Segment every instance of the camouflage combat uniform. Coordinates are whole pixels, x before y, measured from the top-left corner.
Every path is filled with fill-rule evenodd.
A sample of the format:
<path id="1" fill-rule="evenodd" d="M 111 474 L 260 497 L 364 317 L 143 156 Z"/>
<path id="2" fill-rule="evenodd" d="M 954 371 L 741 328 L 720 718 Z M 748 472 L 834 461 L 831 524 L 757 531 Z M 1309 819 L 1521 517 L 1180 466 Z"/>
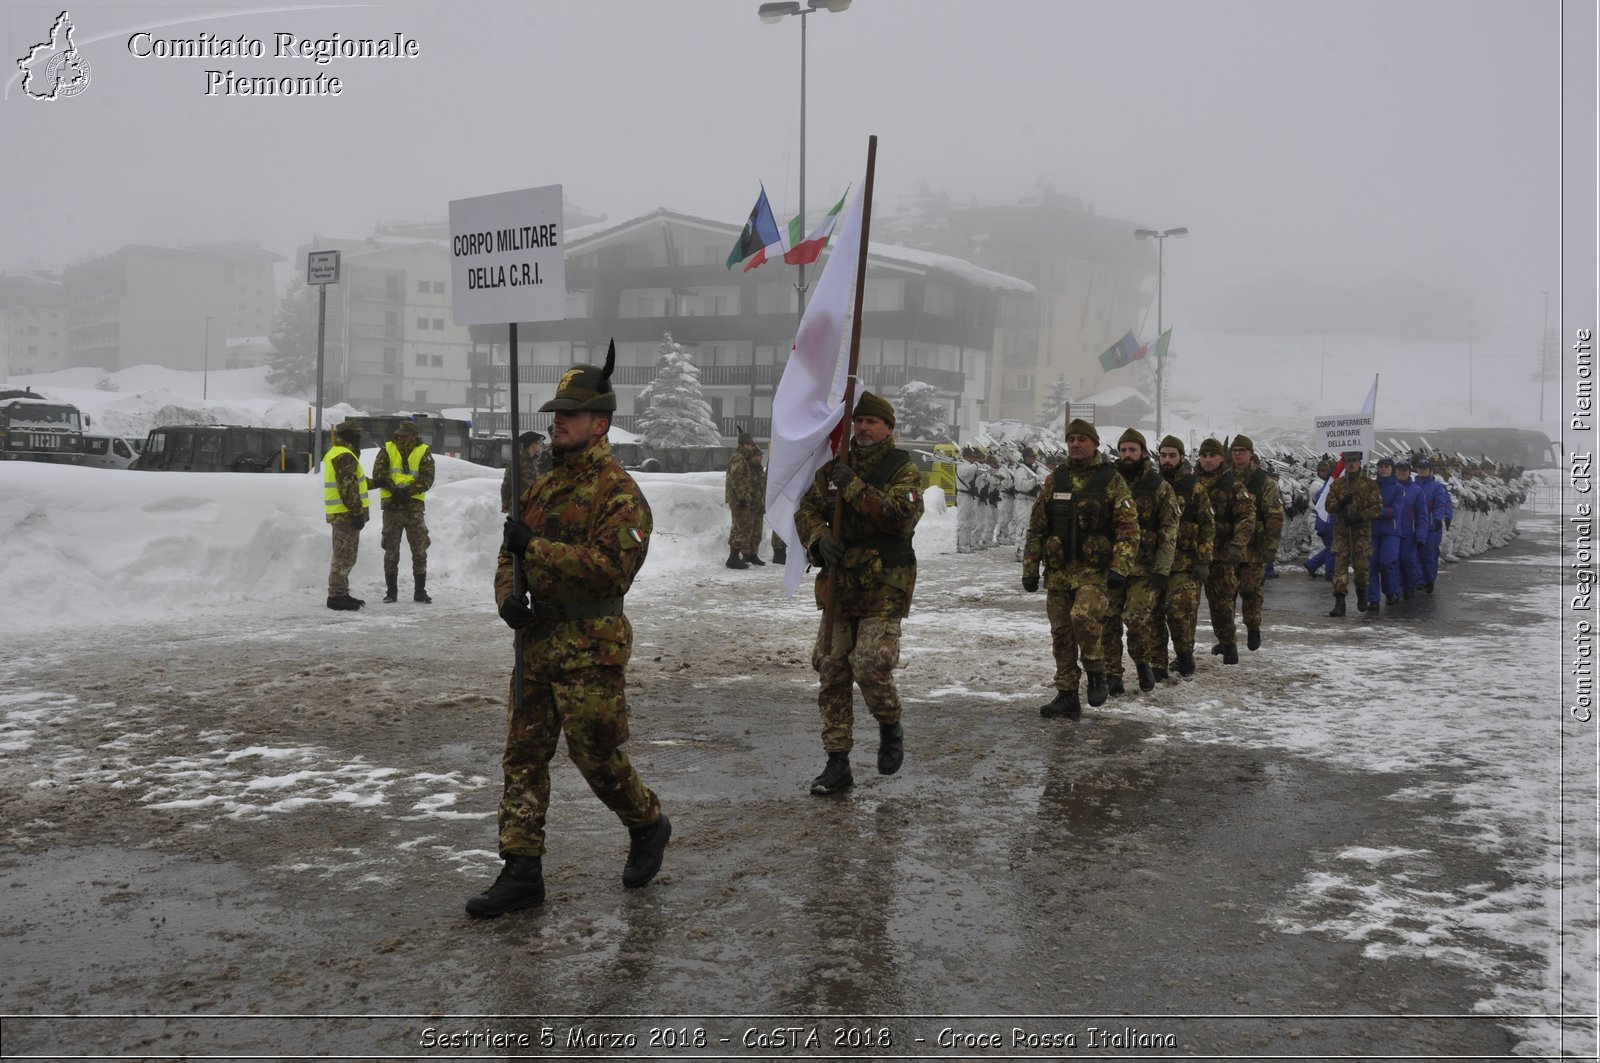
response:
<path id="1" fill-rule="evenodd" d="M 398 574 L 400 542 L 403 533 L 409 547 L 414 579 L 425 582 L 427 567 L 427 553 L 430 543 L 425 517 L 425 496 L 435 480 L 435 464 L 430 449 L 413 433 L 399 432 L 395 439 L 377 450 L 371 480 L 379 489 L 382 513 L 381 545 L 384 551 L 384 571 L 386 578 Z M 403 499 L 391 491 L 390 487 L 404 487 L 410 496 Z"/>
<path id="2" fill-rule="evenodd" d="M 1122 627 L 1126 625 L 1128 652 L 1134 663 L 1166 667 L 1156 653 L 1159 642 L 1157 627 L 1163 595 L 1150 581 L 1151 574 L 1167 578 L 1174 560 L 1180 515 L 1174 493 L 1153 464 L 1146 459 L 1131 482 L 1124 476 L 1135 506 L 1140 530 L 1137 560 L 1124 589 L 1107 591 L 1107 607 L 1102 644 L 1104 668 L 1109 677 L 1122 675 Z"/>
<path id="3" fill-rule="evenodd" d="M 521 715 L 508 708 L 508 736 L 503 758 L 504 788 L 499 808 L 499 848 L 501 856 L 543 856 L 550 783 L 548 764 L 563 733 L 569 756 L 597 795 L 629 828 L 649 826 L 662 816 L 656 795 L 644 784 L 622 748 L 629 735 L 624 673 L 632 648 L 632 629 L 623 611 L 623 598 L 645 559 L 653 524 L 651 511 L 636 483 L 612 457 L 610 444 L 603 439 L 584 452 L 560 456 L 549 473 L 525 492 L 523 518 L 535 535 L 522 560 L 524 582 L 536 616 L 522 632 L 523 700 Z M 512 594 L 512 556 L 502 547 L 494 577 L 497 606 Z"/>
<path id="4" fill-rule="evenodd" d="M 1233 602 L 1237 593 L 1237 565 L 1244 556 L 1255 531 L 1255 507 L 1252 498 L 1225 462 L 1214 473 L 1198 472 L 1197 477 L 1202 488 L 1206 490 L 1211 501 L 1215 527 L 1214 560 L 1204 587 L 1212 628 L 1218 643 L 1225 647 L 1234 647 L 1237 641 Z"/>
<path id="5" fill-rule="evenodd" d="M 752 443 L 739 445 L 730 460 L 725 477 L 725 500 L 731 509 L 732 519 L 728 542 L 730 549 L 747 556 L 757 555 L 760 546 L 765 494 L 765 474 L 761 460 L 761 450 Z"/>
<path id="6" fill-rule="evenodd" d="M 1186 460 L 1171 469 L 1163 469 L 1162 473 L 1174 491 L 1176 502 L 1180 510 L 1180 520 L 1174 560 L 1164 603 L 1165 626 L 1158 636 L 1159 649 L 1156 658 L 1157 667 L 1165 668 L 1167 636 L 1169 632 L 1173 651 L 1180 654 L 1193 652 L 1201 588 L 1197 569 L 1204 568 L 1208 576 L 1212 565 L 1216 544 L 1215 520 L 1210 497 Z"/>
<path id="7" fill-rule="evenodd" d="M 349 575 L 357 560 L 360 531 L 367 521 L 369 508 L 368 481 L 360 466 L 359 455 L 351 447 L 360 443 L 338 435 L 324 457 L 325 481 L 325 496 L 331 491 L 337 495 L 337 501 L 325 498 L 325 520 L 331 526 L 332 546 L 328 583 L 328 595 L 330 599 L 349 596 Z"/>
<path id="8" fill-rule="evenodd" d="M 1362 471 L 1347 470 L 1329 488 L 1326 503 L 1327 512 L 1334 515 L 1334 567 L 1333 594 L 1338 598 L 1345 597 L 1349 583 L 1349 570 L 1353 565 L 1358 604 L 1364 602 L 1368 585 L 1371 544 L 1369 522 L 1381 513 L 1382 501 L 1376 482 Z"/>
<path id="9" fill-rule="evenodd" d="M 1063 463 L 1047 476 L 1030 516 L 1023 561 L 1024 579 L 1038 578 L 1043 564 L 1043 585 L 1047 592 L 1047 615 L 1051 626 L 1056 689 L 1076 693 L 1081 670 L 1091 672 L 1104 671 L 1103 646 L 1108 574 L 1114 571 L 1127 577 L 1136 566 L 1140 536 L 1138 518 L 1129 488 L 1111 464 L 1097 452 L 1088 461 Z"/>
<path id="10" fill-rule="evenodd" d="M 519 484 L 524 495 L 539 477 L 549 467 L 545 456 L 550 452 L 544 451 L 537 457 L 528 456 L 524 447 L 519 456 L 519 466 L 518 470 Z M 503 474 L 501 489 L 501 513 L 510 513 L 512 508 L 512 485 L 511 468 L 508 464 Z"/>
<path id="11" fill-rule="evenodd" d="M 1277 557 L 1285 516 L 1279 488 L 1253 458 L 1242 481 L 1253 502 L 1254 529 L 1244 552 L 1244 559 L 1235 566 L 1241 617 L 1247 627 L 1260 628 L 1262 621 L 1266 565 Z"/>
<path id="12" fill-rule="evenodd" d="M 899 657 L 901 619 L 909 615 L 917 569 L 911 538 L 924 510 L 922 474 L 891 435 L 882 443 L 866 447 L 851 444 L 847 462 L 857 475 L 844 487 L 844 527 L 840 537 L 847 548 L 837 581 L 838 598 L 829 654 L 824 658 L 821 624 L 812 660 L 819 673 L 819 706 L 824 750 L 830 754 L 849 752 L 853 747 L 853 683 L 859 686 L 868 709 L 882 727 L 900 722 L 901 704 L 892 674 Z M 802 543 L 816 563 L 822 562 L 817 545 L 831 527 L 837 491 L 830 478 L 835 461 L 822 466 L 795 513 L 795 525 Z M 830 576 L 825 567 L 815 581 L 817 608 L 824 608 Z"/>

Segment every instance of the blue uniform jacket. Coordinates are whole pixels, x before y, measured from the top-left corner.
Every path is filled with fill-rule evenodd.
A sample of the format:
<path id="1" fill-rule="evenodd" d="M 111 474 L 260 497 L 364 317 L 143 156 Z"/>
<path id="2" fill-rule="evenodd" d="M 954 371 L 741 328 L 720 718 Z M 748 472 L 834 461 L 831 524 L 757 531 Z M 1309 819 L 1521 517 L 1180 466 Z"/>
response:
<path id="1" fill-rule="evenodd" d="M 1401 493 L 1395 508 L 1395 521 L 1398 532 L 1404 539 L 1413 540 L 1416 536 L 1417 504 L 1420 498 L 1420 492 L 1415 481 L 1399 482 Z"/>
<path id="2" fill-rule="evenodd" d="M 1371 521 L 1371 532 L 1374 537 L 1398 535 L 1396 516 L 1403 492 L 1402 485 L 1392 475 L 1388 477 L 1378 476 L 1376 482 L 1382 504 L 1379 516 Z"/>

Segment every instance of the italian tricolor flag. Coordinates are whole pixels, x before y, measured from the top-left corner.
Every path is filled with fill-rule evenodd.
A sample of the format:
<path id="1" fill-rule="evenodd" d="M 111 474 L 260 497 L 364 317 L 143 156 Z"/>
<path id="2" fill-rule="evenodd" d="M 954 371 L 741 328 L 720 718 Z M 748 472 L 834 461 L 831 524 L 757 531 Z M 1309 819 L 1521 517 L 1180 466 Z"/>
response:
<path id="1" fill-rule="evenodd" d="M 848 194 L 848 188 L 807 239 L 800 240 L 803 219 L 798 215 L 789 222 L 789 249 L 783 253 L 783 260 L 789 265 L 805 265 L 816 261 L 832 233 Z"/>

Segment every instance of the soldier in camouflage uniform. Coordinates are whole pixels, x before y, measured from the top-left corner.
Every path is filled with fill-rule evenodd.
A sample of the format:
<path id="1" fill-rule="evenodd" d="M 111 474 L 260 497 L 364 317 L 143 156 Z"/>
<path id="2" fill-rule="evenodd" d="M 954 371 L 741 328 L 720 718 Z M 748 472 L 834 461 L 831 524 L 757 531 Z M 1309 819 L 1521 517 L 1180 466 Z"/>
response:
<path id="1" fill-rule="evenodd" d="M 743 570 L 751 565 L 766 565 L 759 557 L 760 533 L 763 521 L 765 492 L 765 478 L 761 452 L 748 432 L 740 432 L 738 445 L 728 464 L 725 480 L 725 500 L 733 514 L 729 538 L 730 554 L 725 566 Z"/>
<path id="2" fill-rule="evenodd" d="M 549 763 L 563 734 L 569 756 L 595 793 L 630 831 L 630 850 L 621 880 L 626 888 L 643 887 L 658 873 L 671 832 L 670 821 L 621 748 L 630 735 L 624 671 L 632 650 L 632 630 L 623 608 L 624 598 L 646 556 L 653 525 L 651 510 L 633 478 L 615 461 L 606 435 L 617 402 L 609 380 L 614 363 L 614 346 L 603 369 L 578 364 L 565 372 L 554 398 L 540 409 L 552 413 L 553 468 L 524 494 L 521 516 L 508 518 L 495 576 L 495 596 L 500 617 L 517 632 L 522 684 L 520 704 L 513 690 L 503 759 L 504 787 L 499 807 L 499 852 L 506 864 L 491 888 L 466 902 L 469 914 L 489 918 L 544 902 L 542 863 L 550 785 Z M 523 586 L 513 586 L 517 557 Z"/>
<path id="3" fill-rule="evenodd" d="M 1080 668 L 1088 674 L 1088 699 L 1091 706 L 1101 706 L 1108 696 L 1103 649 L 1103 627 L 1108 591 L 1123 590 L 1137 563 L 1140 534 L 1138 518 L 1127 484 L 1098 452 L 1099 435 L 1092 423 L 1076 418 L 1066 428 L 1068 459 L 1047 476 L 1031 513 L 1024 553 L 1022 587 L 1029 594 L 1039 590 L 1042 564 L 1055 665 L 1056 698 L 1039 709 L 1042 716 L 1075 719 L 1081 715 L 1078 687 Z"/>
<path id="4" fill-rule="evenodd" d="M 1326 503 L 1327 511 L 1334 516 L 1334 558 L 1335 572 L 1333 590 L 1335 604 L 1328 616 L 1339 617 L 1346 616 L 1346 598 L 1350 567 L 1354 568 L 1358 611 L 1365 612 L 1367 605 L 1365 595 L 1368 584 L 1371 544 L 1368 523 L 1381 513 L 1382 501 L 1375 482 L 1362 471 L 1362 451 L 1344 452 L 1345 470 L 1329 488 Z"/>
<path id="5" fill-rule="evenodd" d="M 1264 588 L 1267 566 L 1276 559 L 1285 520 L 1285 513 L 1278 484 L 1256 460 L 1253 443 L 1248 436 L 1240 434 L 1232 438 L 1231 449 L 1234 476 L 1251 496 L 1254 507 L 1254 527 L 1242 561 L 1236 567 L 1236 580 L 1241 601 L 1241 615 L 1247 630 L 1247 648 L 1253 651 L 1260 648 Z"/>
<path id="6" fill-rule="evenodd" d="M 1180 676 L 1191 676 L 1197 671 L 1193 651 L 1201 587 L 1208 579 L 1216 545 L 1215 521 L 1209 494 L 1202 486 L 1185 459 L 1185 445 L 1175 436 L 1167 436 L 1161 442 L 1159 453 L 1162 475 L 1173 489 L 1180 514 L 1178 538 L 1164 605 L 1165 625 L 1159 636 L 1158 673 L 1165 673 L 1166 636 L 1169 632 L 1176 655 L 1176 670 Z"/>
<path id="7" fill-rule="evenodd" d="M 1174 493 L 1150 460 L 1144 435 L 1131 427 L 1119 438 L 1116 468 L 1130 489 L 1141 528 L 1137 561 L 1123 590 L 1108 591 L 1108 608 L 1104 623 L 1103 654 L 1109 694 L 1116 697 L 1125 691 L 1122 676 L 1122 627 L 1127 627 L 1128 653 L 1135 664 L 1141 691 L 1154 690 L 1158 640 L 1157 627 L 1174 557 L 1180 517 Z"/>
<path id="8" fill-rule="evenodd" d="M 325 519 L 331 528 L 332 542 L 327 603 L 329 609 L 348 611 L 359 610 L 366 602 L 350 596 L 348 577 L 357 559 L 360 532 L 369 520 L 368 482 L 361 468 L 359 456 L 361 433 L 359 426 L 343 421 L 332 430 L 333 442 L 323 458 Z"/>
<path id="9" fill-rule="evenodd" d="M 892 776 L 904 760 L 901 704 L 892 674 L 899 657 L 901 620 L 909 614 L 916 578 L 916 560 L 911 540 L 924 510 L 922 475 L 907 453 L 893 444 L 894 409 L 885 399 L 864 391 L 852 413 L 852 440 L 847 458 L 834 460 L 821 467 L 795 513 L 795 526 L 811 560 L 822 568 L 815 583 L 818 608 L 825 608 L 828 585 L 837 572 L 835 607 L 830 646 L 824 654 L 824 629 L 820 629 L 812 662 L 819 672 L 819 706 L 827 764 L 809 787 L 815 795 L 835 794 L 854 785 L 848 757 L 853 745 L 853 684 L 859 685 L 867 707 L 879 724 L 878 772 Z M 843 529 L 833 527 L 837 497 L 843 500 Z"/>
<path id="10" fill-rule="evenodd" d="M 1211 653 L 1222 655 L 1225 664 L 1238 664 L 1234 607 L 1234 599 L 1237 594 L 1237 567 L 1244 559 L 1255 528 L 1255 507 L 1249 493 L 1226 466 L 1222 445 L 1214 438 L 1206 438 L 1199 448 L 1199 482 L 1211 499 L 1216 533 L 1214 558 L 1204 586 L 1213 632 L 1218 641 Z"/>
<path id="11" fill-rule="evenodd" d="M 545 437 L 537 431 L 527 431 L 518 436 L 520 488 L 525 492 L 543 472 L 541 459 Z M 512 467 L 509 463 L 504 471 L 501 489 L 501 512 L 508 515 L 512 509 Z"/>
<path id="12" fill-rule="evenodd" d="M 373 466 L 372 483 L 379 488 L 383 518 L 381 540 L 383 549 L 386 586 L 385 602 L 396 602 L 400 541 L 403 533 L 410 550 L 414 581 L 414 601 L 422 603 L 432 602 L 426 590 L 427 551 L 430 543 L 425 518 L 426 493 L 434 481 L 435 465 L 430 448 L 419 440 L 414 424 L 403 420 L 396 428 L 394 438 L 378 451 Z"/>

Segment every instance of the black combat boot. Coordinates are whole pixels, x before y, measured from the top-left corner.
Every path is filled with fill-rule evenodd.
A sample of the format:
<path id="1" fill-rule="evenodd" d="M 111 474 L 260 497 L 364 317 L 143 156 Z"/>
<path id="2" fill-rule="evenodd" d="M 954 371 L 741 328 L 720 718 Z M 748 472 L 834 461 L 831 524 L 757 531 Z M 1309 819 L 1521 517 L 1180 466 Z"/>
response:
<path id="1" fill-rule="evenodd" d="M 1327 615 L 1331 617 L 1342 617 L 1346 615 L 1346 595 L 1334 595 L 1335 604 Z"/>
<path id="2" fill-rule="evenodd" d="M 1220 656 L 1224 654 L 1226 648 L 1221 642 L 1213 645 L 1211 652 L 1211 655 L 1215 655 Z"/>
<path id="3" fill-rule="evenodd" d="M 1423 585 L 1423 588 L 1426 594 L 1431 595 L 1434 593 L 1434 582 L 1428 582 Z"/>
<path id="4" fill-rule="evenodd" d="M 786 545 L 781 544 L 774 547 L 772 561 L 773 565 L 786 565 Z"/>
<path id="5" fill-rule="evenodd" d="M 749 566 L 764 567 L 766 562 L 761 559 L 758 552 L 752 552 L 750 553 L 744 553 L 743 557 Z"/>
<path id="6" fill-rule="evenodd" d="M 630 847 L 628 859 L 623 870 L 622 883 L 626 888 L 639 888 L 650 882 L 660 870 L 664 853 L 672 832 L 670 820 L 663 811 L 656 823 L 641 827 L 629 827 Z"/>
<path id="7" fill-rule="evenodd" d="M 433 601 L 426 591 L 426 576 L 423 574 L 414 575 L 414 589 L 413 602 L 429 604 Z"/>
<path id="8" fill-rule="evenodd" d="M 1385 595 L 1385 604 L 1391 608 L 1397 603 L 1398 599 L 1396 595 L 1391 593 Z"/>
<path id="9" fill-rule="evenodd" d="M 495 918 L 513 911 L 541 905 L 545 898 L 545 888 L 542 876 L 542 857 L 509 856 L 494 883 L 483 893 L 468 899 L 465 910 L 472 916 L 483 918 Z"/>
<path id="10" fill-rule="evenodd" d="M 1259 626 L 1247 626 L 1247 647 L 1250 651 L 1254 651 L 1258 650 L 1261 644 L 1261 631 Z"/>
<path id="11" fill-rule="evenodd" d="M 1151 665 L 1140 663 L 1136 665 L 1138 677 L 1138 684 L 1141 691 L 1148 692 L 1154 689 L 1156 682 L 1155 672 Z"/>
<path id="12" fill-rule="evenodd" d="M 1236 644 L 1229 644 L 1224 647 L 1223 664 L 1239 664 L 1239 658 Z"/>
<path id="13" fill-rule="evenodd" d="M 815 795 L 824 796 L 841 792 L 853 786 L 853 779 L 850 767 L 848 752 L 829 753 L 827 763 L 822 773 L 813 780 L 810 786 L 810 792 Z"/>
<path id="14" fill-rule="evenodd" d="M 1058 690 L 1055 699 L 1040 708 L 1040 716 L 1047 718 L 1061 718 L 1076 719 L 1081 717 L 1081 706 L 1077 690 Z"/>
<path id="15" fill-rule="evenodd" d="M 347 594 L 339 596 L 328 596 L 327 601 L 327 607 L 332 610 L 351 611 L 360 609 L 364 602 Z"/>
<path id="16" fill-rule="evenodd" d="M 738 550 L 730 548 L 730 553 L 725 566 L 732 569 L 747 569 L 749 566 Z"/>
<path id="17" fill-rule="evenodd" d="M 1107 674 L 1107 691 L 1109 696 L 1120 696 L 1125 692 L 1125 688 L 1121 674 Z"/>
<path id="18" fill-rule="evenodd" d="M 877 765 L 879 773 L 883 775 L 894 775 L 903 763 L 903 729 L 900 722 L 888 725 L 880 724 L 880 744 L 877 756 Z"/>
<path id="19" fill-rule="evenodd" d="M 1162 667 L 1152 666 L 1152 676 L 1153 682 L 1157 684 L 1164 683 L 1168 677 L 1168 668 Z"/>
<path id="20" fill-rule="evenodd" d="M 1407 587 L 1401 595 L 1402 599 L 1409 601 L 1413 598 L 1415 588 L 1411 587 Z"/>
<path id="21" fill-rule="evenodd" d="M 386 587 L 386 592 L 382 602 L 389 603 L 395 603 L 398 599 L 398 588 L 397 590 L 398 578 L 397 573 L 385 573 Z"/>
<path id="22" fill-rule="evenodd" d="M 1366 612 L 1369 608 L 1369 604 L 1366 599 L 1358 595 L 1356 601 L 1356 605 L 1358 612 Z"/>
<path id="23" fill-rule="evenodd" d="M 1180 651 L 1176 658 L 1176 666 L 1178 674 L 1185 677 L 1194 675 L 1196 671 L 1196 664 L 1192 650 L 1190 651 Z"/>
<path id="24" fill-rule="evenodd" d="M 1102 672 L 1090 671 L 1087 675 L 1087 699 L 1090 707 L 1098 707 L 1106 701 L 1109 693 L 1106 674 Z"/>

